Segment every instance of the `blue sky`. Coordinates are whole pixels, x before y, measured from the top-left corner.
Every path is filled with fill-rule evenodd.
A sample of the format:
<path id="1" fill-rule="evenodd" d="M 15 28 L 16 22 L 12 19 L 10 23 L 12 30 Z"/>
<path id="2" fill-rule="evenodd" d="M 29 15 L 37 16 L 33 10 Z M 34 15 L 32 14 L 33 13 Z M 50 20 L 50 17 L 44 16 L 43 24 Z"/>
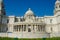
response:
<path id="1" fill-rule="evenodd" d="M 5 9 L 6 13 L 7 16 L 12 15 L 19 16 L 23 16 L 28 9 L 28 8 L 32 8 L 31 9 L 37 17 L 38 16 L 50 15 L 50 16 L 54 14 L 53 12 L 55 3 L 56 0 L 4 0 Z"/>

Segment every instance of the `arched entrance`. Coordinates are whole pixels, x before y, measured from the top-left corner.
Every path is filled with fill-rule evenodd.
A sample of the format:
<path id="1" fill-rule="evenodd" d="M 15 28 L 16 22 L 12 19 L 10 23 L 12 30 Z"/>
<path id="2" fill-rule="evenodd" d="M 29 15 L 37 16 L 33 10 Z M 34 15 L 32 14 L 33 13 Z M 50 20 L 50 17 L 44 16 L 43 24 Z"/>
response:
<path id="1" fill-rule="evenodd" d="M 31 25 L 28 25 L 28 32 L 31 32 Z"/>

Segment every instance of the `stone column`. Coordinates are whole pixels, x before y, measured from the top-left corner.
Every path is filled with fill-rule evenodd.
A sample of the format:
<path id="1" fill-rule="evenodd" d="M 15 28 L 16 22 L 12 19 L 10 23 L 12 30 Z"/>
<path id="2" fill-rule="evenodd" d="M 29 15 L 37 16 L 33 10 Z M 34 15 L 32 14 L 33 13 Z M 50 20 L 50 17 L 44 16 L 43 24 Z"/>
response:
<path id="1" fill-rule="evenodd" d="M 41 24 L 40 26 L 40 33 L 41 31 Z"/>
<path id="2" fill-rule="evenodd" d="M 41 31 L 41 28 L 39 24 L 39 29 L 40 27 L 39 31 Z"/>
<path id="3" fill-rule="evenodd" d="M 20 24 L 19 26 L 19 33 L 20 31 Z"/>
<path id="4" fill-rule="evenodd" d="M 32 25 L 32 29 L 34 33 L 34 25 Z"/>
<path id="5" fill-rule="evenodd" d="M 40 29 L 39 24 L 37 27 L 37 31 L 41 30 Z"/>
<path id="6" fill-rule="evenodd" d="M 38 31 L 38 25 L 36 25 L 36 31 Z"/>
<path id="7" fill-rule="evenodd" d="M 40 33 L 40 29 L 41 29 L 39 24 L 39 31 Z"/>
<path id="8" fill-rule="evenodd" d="M 0 32 L 2 32 L 2 26 L 0 26 Z"/>
<path id="9" fill-rule="evenodd" d="M 41 26 L 39 24 L 40 28 L 40 33 L 41 31 Z"/>
<path id="10" fill-rule="evenodd" d="M 24 25 L 24 26 L 23 29 L 24 27 L 24 32 L 26 32 L 26 25 Z"/>
<path id="11" fill-rule="evenodd" d="M 18 27 L 16 25 L 17 31 L 18 33 Z"/>
<path id="12" fill-rule="evenodd" d="M 36 31 L 36 24 L 35 26 L 35 33 Z"/>
<path id="13" fill-rule="evenodd" d="M 22 25 L 22 32 L 24 32 L 24 25 Z"/>
<path id="14" fill-rule="evenodd" d="M 39 25 L 37 25 L 37 31 L 39 31 Z"/>
<path id="15" fill-rule="evenodd" d="M 17 26 L 17 33 L 19 31 L 18 24 Z"/>
<path id="16" fill-rule="evenodd" d="M 23 31 L 23 24 L 22 26 L 22 33 Z"/>
<path id="17" fill-rule="evenodd" d="M 33 32 L 33 28 L 32 23 L 30 27 L 31 27 L 30 30 L 31 28 L 31 32 Z"/>
<path id="18" fill-rule="evenodd" d="M 27 31 L 26 28 L 25 30 Z"/>
<path id="19" fill-rule="evenodd" d="M 42 31 L 42 25 L 41 27 L 41 33 Z"/>
<path id="20" fill-rule="evenodd" d="M 27 29 L 28 25 L 26 25 L 26 32 L 28 32 L 28 27 Z"/>
<path id="21" fill-rule="evenodd" d="M 44 27 L 42 25 L 42 32 L 44 32 Z"/>
<path id="22" fill-rule="evenodd" d="M 38 30 L 39 26 L 38 24 L 37 27 L 37 31 L 39 31 L 39 28 Z"/>
<path id="23" fill-rule="evenodd" d="M 43 25 L 43 33 L 45 29 L 45 28 Z"/>
<path id="24" fill-rule="evenodd" d="M 28 32 L 28 25 L 26 25 L 26 32 Z"/>
<path id="25" fill-rule="evenodd" d="M 16 31 L 16 26 L 15 24 L 13 31 L 14 30 L 15 33 Z"/>
<path id="26" fill-rule="evenodd" d="M 42 28 L 42 33 L 44 29 L 43 30 L 43 25 Z"/>
<path id="27" fill-rule="evenodd" d="M 19 31 L 19 24 L 18 26 L 18 33 Z"/>
<path id="28" fill-rule="evenodd" d="M 23 24 L 22 26 L 22 33 L 23 31 Z"/>
<path id="29" fill-rule="evenodd" d="M 20 30 L 22 33 L 22 25 L 20 25 L 21 29 Z"/>

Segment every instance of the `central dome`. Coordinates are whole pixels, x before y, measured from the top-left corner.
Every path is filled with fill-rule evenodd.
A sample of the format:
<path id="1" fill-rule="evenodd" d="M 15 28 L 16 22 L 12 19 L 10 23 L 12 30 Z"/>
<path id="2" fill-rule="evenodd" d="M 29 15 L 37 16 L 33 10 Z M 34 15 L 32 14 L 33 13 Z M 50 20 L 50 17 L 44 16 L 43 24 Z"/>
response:
<path id="1" fill-rule="evenodd" d="M 31 9 L 30 7 L 27 12 L 24 14 L 28 16 L 29 15 L 34 15 L 32 10 Z"/>

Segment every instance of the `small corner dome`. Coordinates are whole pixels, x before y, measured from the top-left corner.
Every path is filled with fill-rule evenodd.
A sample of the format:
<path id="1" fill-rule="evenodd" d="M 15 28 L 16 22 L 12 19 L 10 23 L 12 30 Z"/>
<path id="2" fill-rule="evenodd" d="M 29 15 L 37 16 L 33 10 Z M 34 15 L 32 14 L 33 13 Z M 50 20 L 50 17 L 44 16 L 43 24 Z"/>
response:
<path id="1" fill-rule="evenodd" d="M 58 0 L 54 3 L 56 4 L 60 3 L 60 0 Z"/>
<path id="2" fill-rule="evenodd" d="M 32 11 L 30 7 L 27 12 L 26 11 L 25 15 L 34 15 L 33 11 Z"/>

